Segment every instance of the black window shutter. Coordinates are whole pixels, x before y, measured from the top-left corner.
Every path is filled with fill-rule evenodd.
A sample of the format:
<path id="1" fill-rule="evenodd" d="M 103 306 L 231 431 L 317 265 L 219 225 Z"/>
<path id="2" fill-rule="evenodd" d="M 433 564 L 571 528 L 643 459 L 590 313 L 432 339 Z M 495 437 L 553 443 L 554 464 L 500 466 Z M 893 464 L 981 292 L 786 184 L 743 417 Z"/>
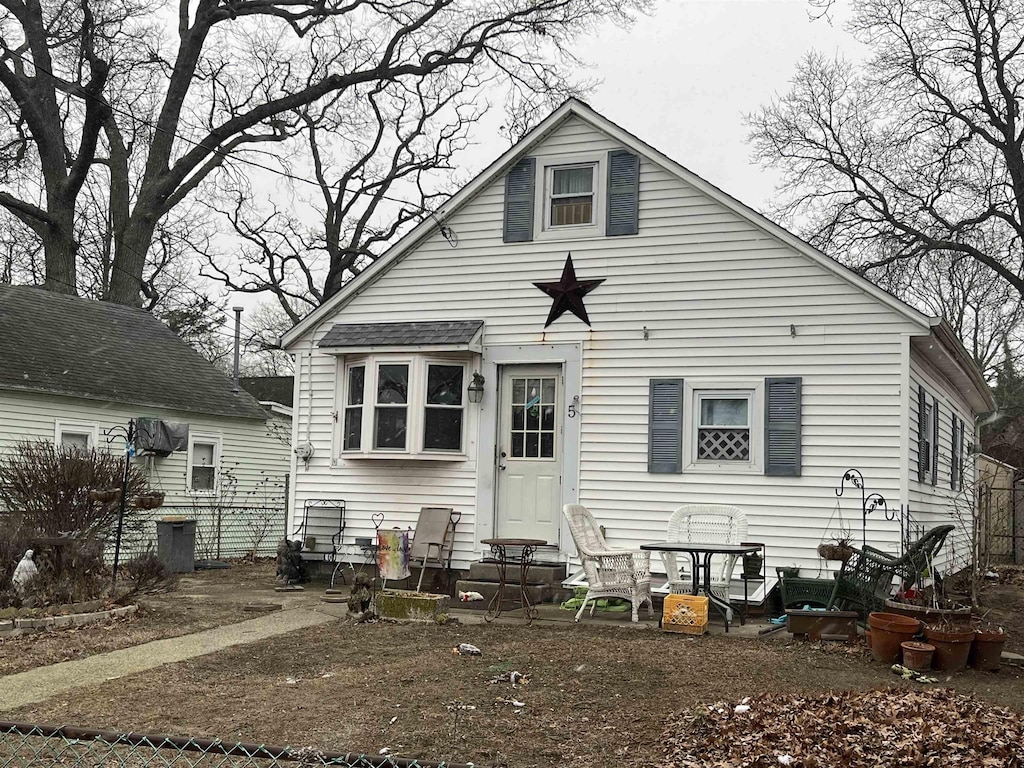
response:
<path id="1" fill-rule="evenodd" d="M 925 474 L 929 465 L 929 446 L 927 438 L 928 425 L 926 423 L 926 414 L 927 410 L 926 401 L 926 394 L 923 386 L 919 386 L 918 391 L 918 416 L 917 420 L 918 440 L 918 481 L 923 483 L 925 480 Z"/>
<path id="2" fill-rule="evenodd" d="M 931 475 L 930 482 L 934 487 L 937 483 L 938 471 L 939 441 L 940 427 L 939 401 L 935 397 L 933 400 L 932 423 L 932 452 Z"/>
<path id="3" fill-rule="evenodd" d="M 799 377 L 765 378 L 765 459 L 764 474 L 775 476 L 800 476 L 802 469 L 801 414 L 802 379 Z"/>
<path id="4" fill-rule="evenodd" d="M 639 199 L 639 182 L 640 160 L 639 156 L 624 150 L 611 150 L 608 155 L 608 190 L 606 236 L 634 235 L 638 233 Z"/>
<path id="5" fill-rule="evenodd" d="M 960 473 L 960 453 L 961 439 L 960 441 L 961 430 L 959 419 L 955 412 L 951 412 L 951 430 L 952 430 L 950 486 L 954 491 L 959 489 Z"/>
<path id="6" fill-rule="evenodd" d="M 649 394 L 649 449 L 648 472 L 653 473 L 680 473 L 682 469 L 682 451 L 683 379 L 651 379 Z"/>
<path id="7" fill-rule="evenodd" d="M 509 170 L 505 178 L 504 222 L 503 231 L 503 242 L 527 242 L 533 240 L 534 219 L 535 173 L 536 163 L 535 158 L 529 157 L 522 159 Z"/>

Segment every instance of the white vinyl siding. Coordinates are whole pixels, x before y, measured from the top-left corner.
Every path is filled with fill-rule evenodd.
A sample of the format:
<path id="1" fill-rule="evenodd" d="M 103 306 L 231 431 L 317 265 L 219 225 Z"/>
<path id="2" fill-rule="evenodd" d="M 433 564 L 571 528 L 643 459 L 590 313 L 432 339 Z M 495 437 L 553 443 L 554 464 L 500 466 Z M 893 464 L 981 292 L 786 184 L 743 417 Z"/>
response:
<path id="1" fill-rule="evenodd" d="M 0 454 L 14 450 L 19 442 L 30 440 L 52 441 L 55 436 L 55 420 L 62 424 L 94 424 L 98 432 L 97 449 L 122 454 L 123 442 L 119 439 L 108 443 L 102 434 L 105 429 L 125 426 L 132 417 L 146 416 L 190 424 L 190 433 L 220 435 L 222 466 L 229 467 L 237 483 L 234 504 L 241 505 L 281 504 L 290 462 L 289 429 L 286 421 L 230 418 L 61 396 L 0 390 Z M 208 501 L 190 494 L 187 489 L 188 453 L 183 451 L 166 456 L 136 459 L 136 465 L 148 475 L 151 488 L 166 492 L 164 506 L 152 512 L 155 520 L 166 514 L 170 508 L 189 512 L 193 504 Z M 268 540 L 266 553 L 271 554 L 277 543 Z"/>
<path id="2" fill-rule="evenodd" d="M 910 516 L 914 523 L 929 528 L 942 524 L 955 524 L 957 529 L 940 555 L 940 564 L 955 568 L 964 566 L 969 552 L 969 534 L 962 520 L 963 512 L 973 504 L 975 472 L 975 421 L 969 407 L 957 393 L 955 387 L 913 348 L 910 363 L 910 428 L 909 442 L 910 464 L 910 489 L 909 494 Z M 937 455 L 936 482 L 931 484 L 931 463 L 924 474 L 924 482 L 918 482 L 918 438 L 920 428 L 917 403 L 918 389 L 924 387 L 929 408 L 928 422 L 924 425 L 930 446 L 933 441 L 933 423 L 932 410 L 938 403 L 939 415 L 939 437 L 937 449 L 932 448 L 932 458 Z M 957 490 L 952 489 L 951 479 L 953 456 L 952 442 L 953 438 L 952 417 L 955 413 L 963 422 L 963 481 Z M 957 509 L 962 510 L 960 515 L 954 514 Z"/>
<path id="3" fill-rule="evenodd" d="M 436 233 L 364 289 L 331 319 L 342 322 L 484 319 L 484 349 L 497 345 L 581 344 L 582 380 L 565 382 L 567 400 L 579 393 L 580 447 L 579 502 L 590 507 L 615 547 L 663 539 L 671 510 L 689 502 L 739 505 L 749 517 L 749 540 L 766 542 L 768 569 L 794 563 L 817 572 L 816 546 L 825 536 L 841 476 L 854 466 L 899 509 L 901 479 L 901 360 L 907 334 L 922 330 L 879 301 L 770 236 L 653 163 L 640 158 L 640 234 L 626 238 L 587 236 L 564 241 L 502 242 L 504 180 L 498 179 L 445 221 L 459 235 L 457 249 Z M 450 506 L 460 512 L 454 563 L 463 568 L 478 555 L 477 481 L 493 461 L 493 445 L 475 446 L 479 419 L 494 419 L 496 383 L 488 380 L 482 406 L 467 408 L 468 461 L 436 464 L 331 460 L 337 427 L 332 414 L 341 407 L 335 359 L 314 346 L 331 325 L 327 318 L 315 327 L 311 358 L 309 333 L 289 348 L 301 358 L 296 367 L 313 374 L 301 378 L 295 435 L 308 437 L 317 450 L 307 467 L 298 466 L 295 482 L 296 514 L 306 499 L 345 498 L 352 536 L 372 535 L 371 513 L 384 513 L 386 527 L 412 525 L 421 506 Z M 802 474 L 792 478 L 685 468 L 681 474 L 648 473 L 648 416 L 651 379 L 759 380 L 769 377 L 802 377 Z M 585 298 L 592 329 L 567 314 L 546 329 L 542 326 L 552 303 L 532 282 L 557 280 L 569 250 L 579 279 L 606 279 Z M 531 151 L 541 169 L 548 158 L 605 153 L 621 145 L 575 117 L 556 129 Z M 868 522 L 869 541 L 896 544 L 899 528 L 878 512 Z M 859 522 L 859 500 L 843 498 L 844 517 Z M 563 530 L 562 551 L 574 551 Z"/>

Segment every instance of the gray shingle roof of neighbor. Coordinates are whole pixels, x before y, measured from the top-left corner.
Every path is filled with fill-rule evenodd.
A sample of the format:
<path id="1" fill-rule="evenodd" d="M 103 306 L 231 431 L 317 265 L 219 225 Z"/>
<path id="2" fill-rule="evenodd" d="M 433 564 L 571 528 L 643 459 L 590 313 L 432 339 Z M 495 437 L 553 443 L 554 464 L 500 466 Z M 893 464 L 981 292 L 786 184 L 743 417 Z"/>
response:
<path id="1" fill-rule="evenodd" d="M 141 309 L 49 292 L 36 287 L 0 285 L 0 389 L 36 391 L 140 406 L 236 417 L 266 419 L 266 413 L 246 391 L 234 392 L 231 379 L 209 363 L 152 314 Z"/>
<path id="2" fill-rule="evenodd" d="M 360 347 L 469 344 L 485 324 L 483 320 L 461 320 L 455 321 L 370 323 L 346 324 L 334 324 L 319 342 L 319 347 Z"/>
<path id="3" fill-rule="evenodd" d="M 269 377 L 240 377 L 240 386 L 260 402 L 272 402 L 291 407 L 293 403 L 293 396 L 294 376 L 283 376 Z"/>

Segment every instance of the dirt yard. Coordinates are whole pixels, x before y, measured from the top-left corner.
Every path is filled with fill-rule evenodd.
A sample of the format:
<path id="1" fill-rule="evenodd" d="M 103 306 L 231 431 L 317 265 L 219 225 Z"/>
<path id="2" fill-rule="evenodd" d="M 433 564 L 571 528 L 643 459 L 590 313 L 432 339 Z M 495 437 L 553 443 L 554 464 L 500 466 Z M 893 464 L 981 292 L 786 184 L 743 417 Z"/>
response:
<path id="1" fill-rule="evenodd" d="M 360 625 L 341 620 L 293 635 L 248 645 L 68 694 L 22 710 L 4 713 L 4 718 L 164 732 L 377 753 L 382 747 L 407 756 L 474 762 L 477 766 L 642 766 L 663 764 L 665 751 L 659 737 L 667 726 L 700 705 L 771 693 L 812 694 L 828 691 L 920 686 L 900 681 L 884 666 L 871 662 L 860 648 L 709 636 L 700 639 L 621 627 L 569 626 L 419 626 L 378 623 Z M 1005 667 L 1000 674 L 967 673 L 941 683 L 992 703 L 1024 709 L 1024 670 Z M 528 675 L 529 683 L 516 689 L 491 679 L 515 669 Z M 460 642 L 473 642 L 484 651 L 481 657 L 455 656 L 451 649 Z"/>
<path id="2" fill-rule="evenodd" d="M 243 612 L 243 605 L 252 599 L 273 599 L 273 581 L 274 565 L 268 561 L 253 565 L 238 563 L 229 570 L 197 572 L 180 580 L 178 590 L 172 593 L 148 596 L 140 599 L 140 613 L 129 618 L 75 629 L 52 631 L 0 640 L 0 676 L 12 674 L 36 667 L 72 660 L 141 644 L 154 640 L 182 635 L 252 618 L 254 614 Z"/>

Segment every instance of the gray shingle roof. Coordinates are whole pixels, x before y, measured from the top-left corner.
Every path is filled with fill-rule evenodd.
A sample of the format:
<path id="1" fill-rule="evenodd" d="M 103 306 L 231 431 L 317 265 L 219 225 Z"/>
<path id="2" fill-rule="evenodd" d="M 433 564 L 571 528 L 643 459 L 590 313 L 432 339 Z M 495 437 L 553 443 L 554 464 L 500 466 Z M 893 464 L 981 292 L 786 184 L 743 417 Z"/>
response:
<path id="1" fill-rule="evenodd" d="M 245 392 L 233 392 L 231 379 L 209 363 L 154 316 L 140 309 L 58 294 L 32 287 L 0 285 L 0 388 L 38 391 L 136 405 L 219 415 L 265 419 L 266 414 L 252 396 Z"/>
<path id="2" fill-rule="evenodd" d="M 293 403 L 293 394 L 294 378 L 290 376 L 280 376 L 276 377 L 240 377 L 240 386 L 260 402 L 272 402 L 291 407 Z"/>
<path id="3" fill-rule="evenodd" d="M 484 325 L 483 320 L 462 320 L 453 321 L 334 324 L 319 342 L 319 347 L 360 347 L 469 344 Z"/>

